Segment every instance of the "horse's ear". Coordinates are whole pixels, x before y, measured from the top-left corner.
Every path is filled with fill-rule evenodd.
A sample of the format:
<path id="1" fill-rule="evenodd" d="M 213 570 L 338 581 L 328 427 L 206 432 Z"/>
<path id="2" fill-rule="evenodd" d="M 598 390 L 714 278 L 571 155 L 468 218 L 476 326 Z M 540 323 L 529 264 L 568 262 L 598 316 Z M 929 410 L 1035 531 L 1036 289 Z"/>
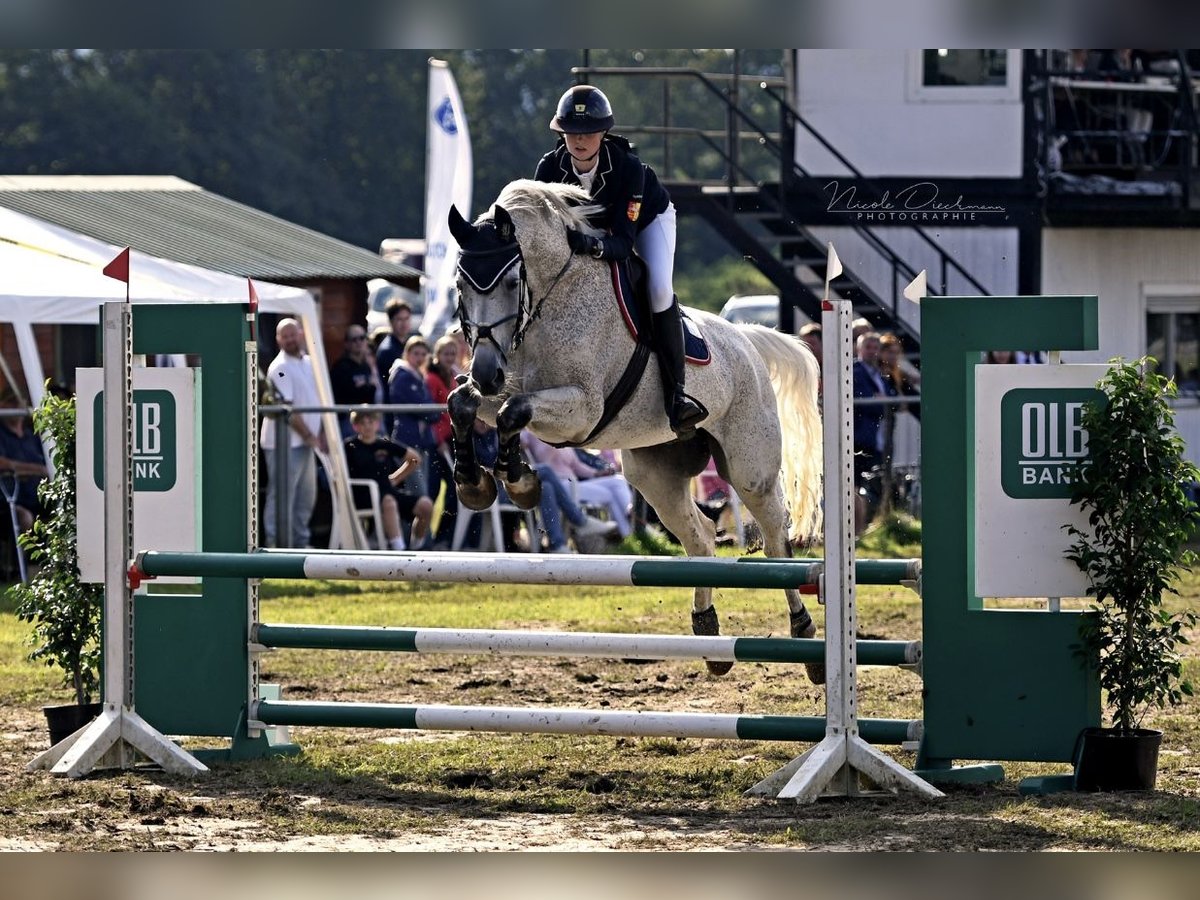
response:
<path id="1" fill-rule="evenodd" d="M 509 214 L 503 207 L 497 205 L 494 209 L 494 223 L 498 236 L 506 243 L 515 240 L 515 227 Z"/>
<path id="2" fill-rule="evenodd" d="M 460 246 L 465 246 L 469 239 L 476 234 L 477 229 L 466 221 L 461 215 L 455 206 L 452 204 L 449 211 L 448 218 L 448 223 L 452 234 Z"/>

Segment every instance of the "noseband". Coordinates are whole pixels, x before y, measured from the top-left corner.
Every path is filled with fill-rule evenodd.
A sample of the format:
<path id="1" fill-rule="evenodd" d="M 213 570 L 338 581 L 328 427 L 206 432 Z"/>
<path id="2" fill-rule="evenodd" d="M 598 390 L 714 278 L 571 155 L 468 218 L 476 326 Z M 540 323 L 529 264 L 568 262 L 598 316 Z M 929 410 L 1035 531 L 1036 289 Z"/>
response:
<path id="1" fill-rule="evenodd" d="M 494 291 L 508 271 L 519 264 L 518 302 L 516 311 L 489 323 L 471 323 L 460 290 L 456 311 L 466 339 L 473 351 L 482 340 L 490 341 L 500 355 L 502 361 L 507 363 L 507 355 L 494 336 L 494 330 L 515 319 L 516 323 L 510 350 L 519 348 L 530 325 L 539 318 L 544 303 L 562 278 L 571 262 L 573 254 L 569 255 L 547 290 L 537 302 L 533 303 L 527 279 L 523 256 L 516 240 L 485 250 L 460 250 L 457 268 L 462 277 L 479 293 L 486 295 Z"/>

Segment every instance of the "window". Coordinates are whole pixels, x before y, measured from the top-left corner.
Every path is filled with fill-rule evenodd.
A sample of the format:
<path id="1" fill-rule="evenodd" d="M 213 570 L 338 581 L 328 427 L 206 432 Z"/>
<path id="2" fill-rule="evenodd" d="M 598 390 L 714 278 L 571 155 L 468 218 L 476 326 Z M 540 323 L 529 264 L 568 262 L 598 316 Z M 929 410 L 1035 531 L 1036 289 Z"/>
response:
<path id="1" fill-rule="evenodd" d="M 1180 308 L 1178 301 L 1167 304 L 1161 302 L 1149 304 L 1146 320 L 1146 353 L 1158 361 L 1158 370 L 1164 374 L 1174 377 L 1182 395 L 1187 394 L 1195 396 L 1200 389 L 1200 299 L 1189 303 L 1191 309 Z"/>
<path id="2" fill-rule="evenodd" d="M 1007 51 L 992 49 L 966 50 L 940 49 L 925 49 L 923 54 L 921 83 L 923 87 L 948 86 L 1004 86 L 1007 82 Z"/>
<path id="3" fill-rule="evenodd" d="M 1020 103 L 1020 51 L 1003 49 L 924 49 L 908 51 L 907 99 L 911 102 L 985 103 L 990 102 Z"/>

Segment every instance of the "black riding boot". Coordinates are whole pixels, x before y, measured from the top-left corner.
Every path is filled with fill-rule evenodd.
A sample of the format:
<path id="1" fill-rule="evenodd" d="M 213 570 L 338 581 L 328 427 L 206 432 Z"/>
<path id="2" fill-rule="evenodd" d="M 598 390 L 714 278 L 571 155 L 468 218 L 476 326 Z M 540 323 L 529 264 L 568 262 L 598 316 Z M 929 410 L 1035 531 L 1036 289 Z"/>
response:
<path id="1" fill-rule="evenodd" d="M 653 331 L 663 383 L 666 410 L 671 428 L 679 437 L 690 437 L 698 423 L 709 415 L 702 404 L 684 393 L 685 356 L 683 326 L 677 300 L 673 300 L 672 304 L 665 312 L 653 313 Z"/>

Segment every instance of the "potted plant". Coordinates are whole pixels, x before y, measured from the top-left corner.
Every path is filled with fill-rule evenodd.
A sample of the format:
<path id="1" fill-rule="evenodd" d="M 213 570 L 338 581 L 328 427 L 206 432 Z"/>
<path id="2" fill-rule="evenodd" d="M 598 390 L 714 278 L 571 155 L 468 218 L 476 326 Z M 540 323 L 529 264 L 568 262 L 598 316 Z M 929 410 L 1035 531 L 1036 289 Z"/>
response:
<path id="1" fill-rule="evenodd" d="M 1184 630 L 1197 619 L 1191 610 L 1172 614 L 1163 608 L 1164 595 L 1174 593 L 1180 573 L 1193 562 L 1193 554 L 1184 547 L 1193 531 L 1195 506 L 1184 489 L 1197 480 L 1197 468 L 1183 457 L 1183 441 L 1173 428 L 1174 416 L 1169 401 L 1176 393 L 1175 383 L 1155 371 L 1155 360 L 1146 357 L 1131 363 L 1117 358 L 1097 386 L 1104 398 L 1085 407 L 1081 423 L 1088 435 L 1089 463 L 1074 477 L 1071 500 L 1087 512 L 1090 533 L 1069 525 L 1068 532 L 1075 540 L 1066 553 L 1091 580 L 1089 614 L 1082 617 L 1083 651 L 1097 670 L 1112 728 L 1084 729 L 1076 757 L 1075 787 L 1082 790 L 1153 790 L 1162 732 L 1140 727 L 1149 708 L 1176 705 L 1193 689 L 1183 678 L 1179 646 L 1187 642 Z"/>
<path id="2" fill-rule="evenodd" d="M 46 514 L 18 539 L 32 564 L 33 573 L 28 583 L 13 586 L 18 618 L 33 623 L 31 659 L 62 669 L 64 685 L 74 691 L 75 705 L 44 707 L 53 745 L 95 717 L 100 712 L 100 704 L 91 702 L 98 695 L 103 584 L 81 583 L 76 540 L 77 505 L 76 492 L 76 411 L 74 398 L 60 398 L 48 389 L 40 406 L 34 412 L 34 426 L 51 448 L 54 473 L 39 486 L 39 496 Z"/>

